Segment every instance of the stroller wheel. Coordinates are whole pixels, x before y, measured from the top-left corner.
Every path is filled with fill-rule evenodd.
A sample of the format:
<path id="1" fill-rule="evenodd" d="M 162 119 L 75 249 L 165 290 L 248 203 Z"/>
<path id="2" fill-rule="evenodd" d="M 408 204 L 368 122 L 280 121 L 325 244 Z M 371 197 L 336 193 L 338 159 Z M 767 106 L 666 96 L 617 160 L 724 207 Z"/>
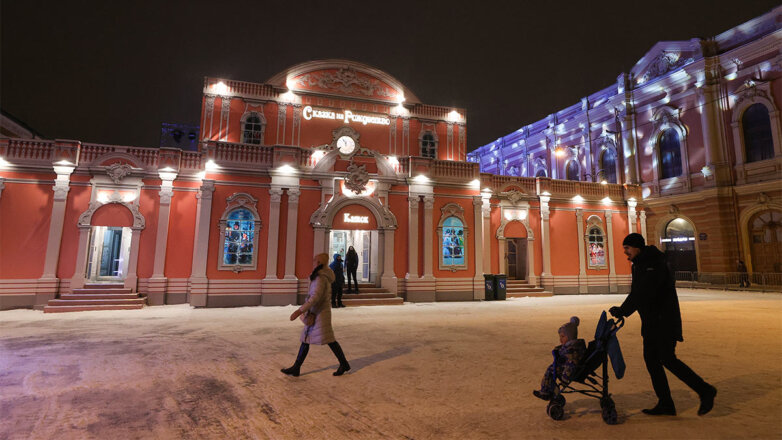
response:
<path id="1" fill-rule="evenodd" d="M 554 420 L 561 420 L 564 415 L 564 411 L 563 406 L 554 402 L 550 402 L 547 407 L 547 414 Z"/>
<path id="2" fill-rule="evenodd" d="M 565 406 L 566 400 L 564 396 L 565 395 L 559 394 L 553 398 L 552 402 L 556 403 L 563 407 Z"/>
<path id="3" fill-rule="evenodd" d="M 617 414 L 614 402 L 610 397 L 601 400 L 602 418 L 606 424 L 613 425 L 617 423 Z"/>

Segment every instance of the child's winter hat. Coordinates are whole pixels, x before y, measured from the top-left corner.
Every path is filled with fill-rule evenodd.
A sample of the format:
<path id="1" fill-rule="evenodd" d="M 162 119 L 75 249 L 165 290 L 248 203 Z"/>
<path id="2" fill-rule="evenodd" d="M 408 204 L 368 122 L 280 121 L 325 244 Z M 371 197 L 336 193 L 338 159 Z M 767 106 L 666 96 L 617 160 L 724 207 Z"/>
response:
<path id="1" fill-rule="evenodd" d="M 559 329 L 559 333 L 565 334 L 568 338 L 568 339 L 572 340 L 577 339 L 578 335 L 578 326 L 580 322 L 579 317 L 573 316 L 570 321 L 562 325 Z"/>

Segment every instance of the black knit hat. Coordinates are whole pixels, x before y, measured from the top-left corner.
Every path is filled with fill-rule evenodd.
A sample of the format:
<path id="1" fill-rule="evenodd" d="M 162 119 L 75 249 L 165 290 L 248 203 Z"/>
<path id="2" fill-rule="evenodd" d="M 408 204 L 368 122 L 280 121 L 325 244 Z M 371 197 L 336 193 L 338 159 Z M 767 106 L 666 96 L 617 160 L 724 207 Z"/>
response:
<path id="1" fill-rule="evenodd" d="M 645 241 L 642 235 L 638 233 L 631 233 L 624 238 L 623 242 L 623 246 L 628 246 L 637 248 L 642 249 L 645 245 Z"/>

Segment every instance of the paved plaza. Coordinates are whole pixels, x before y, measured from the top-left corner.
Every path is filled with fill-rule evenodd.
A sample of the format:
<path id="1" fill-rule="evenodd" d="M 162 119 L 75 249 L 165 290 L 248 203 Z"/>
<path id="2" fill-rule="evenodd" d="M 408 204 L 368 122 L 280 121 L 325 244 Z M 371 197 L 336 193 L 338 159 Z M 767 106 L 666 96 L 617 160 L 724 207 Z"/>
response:
<path id="1" fill-rule="evenodd" d="M 294 306 L 196 310 L 187 305 L 148 307 L 141 310 L 46 314 L 30 310 L 0 311 L 0 439 L 212 438 L 217 439 L 376 439 L 663 438 L 780 438 L 782 428 L 782 295 L 681 289 L 680 294 L 685 342 L 678 347 L 677 355 L 719 390 L 713 412 L 697 417 L 698 397 L 669 374 L 678 417 L 652 417 L 640 413 L 656 401 L 642 360 L 639 318 L 634 314 L 618 334 L 628 368 L 624 379 L 609 383 L 619 412 L 619 425 L 604 425 L 597 399 L 569 397 L 564 421 L 554 421 L 546 416 L 545 403 L 530 395 L 550 361 L 550 349 L 558 343 L 557 328 L 575 314 L 581 318 L 580 337 L 591 340 L 600 312 L 620 303 L 624 295 L 595 295 L 513 299 L 503 302 L 428 303 L 337 309 L 332 314 L 336 334 L 353 368 L 343 377 L 331 376 L 338 363 L 327 347 L 313 346 L 298 378 L 285 376 L 278 371 L 294 362 L 302 323 L 287 321 Z"/>

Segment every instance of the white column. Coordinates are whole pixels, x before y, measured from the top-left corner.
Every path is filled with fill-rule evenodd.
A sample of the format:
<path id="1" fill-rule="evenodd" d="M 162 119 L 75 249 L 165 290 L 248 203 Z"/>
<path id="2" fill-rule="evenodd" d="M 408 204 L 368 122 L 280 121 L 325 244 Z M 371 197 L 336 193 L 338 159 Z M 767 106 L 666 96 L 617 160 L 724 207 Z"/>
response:
<path id="1" fill-rule="evenodd" d="M 266 274 L 265 279 L 277 279 L 277 264 L 279 228 L 280 204 L 283 191 L 280 187 L 273 187 L 269 190 L 270 196 L 270 205 L 269 230 L 267 244 L 267 257 Z"/>
<path id="2" fill-rule="evenodd" d="M 124 281 L 124 287 L 132 290 L 130 291 L 137 292 L 137 273 L 139 249 L 140 234 L 143 228 L 132 228 L 131 243 L 127 274 Z"/>
<path id="3" fill-rule="evenodd" d="M 586 260 L 585 239 L 583 217 L 583 209 L 576 209 L 577 233 L 577 242 L 579 258 L 579 274 L 578 278 L 579 282 L 579 293 L 588 293 L 588 280 L 586 272 Z"/>
<path id="4" fill-rule="evenodd" d="M 549 218 L 550 212 L 548 203 L 551 197 L 540 195 L 541 229 L 541 236 L 543 259 L 542 263 L 541 284 L 542 285 L 547 288 L 553 288 L 551 269 L 550 233 Z"/>
<path id="5" fill-rule="evenodd" d="M 483 221 L 482 209 L 483 201 L 481 196 L 473 196 L 474 216 L 474 225 L 473 229 L 474 241 L 474 262 L 475 272 L 473 286 L 474 299 L 478 300 L 482 298 L 484 289 L 483 284 L 484 265 L 482 255 L 484 246 Z"/>
<path id="6" fill-rule="evenodd" d="M 1 177 L 0 178 L 0 197 L 1 197 L 3 189 L 5 188 L 4 181 L 5 179 Z"/>
<path id="7" fill-rule="evenodd" d="M 299 198 L 301 191 L 297 188 L 291 188 L 287 189 L 288 197 L 287 228 L 286 237 L 285 274 L 284 278 L 293 280 L 297 279 L 295 272 L 297 236 L 298 210 Z"/>
<path id="8" fill-rule="evenodd" d="M 527 269 L 525 278 L 530 285 L 536 285 L 537 277 L 535 274 L 535 260 L 534 243 L 534 239 L 531 235 L 527 239 Z"/>
<path id="9" fill-rule="evenodd" d="M 54 298 L 58 289 L 57 269 L 67 200 L 67 196 L 70 189 L 69 178 L 75 167 L 67 166 L 54 166 L 54 170 L 57 176 L 53 187 L 54 195 L 50 221 L 43 273 L 37 284 L 36 293 L 36 304 L 44 304 L 50 299 Z"/>
<path id="10" fill-rule="evenodd" d="M 424 251 L 423 261 L 424 265 L 423 274 L 423 278 L 428 279 L 434 279 L 433 274 L 433 251 L 435 247 L 435 244 L 433 240 L 433 215 L 434 195 L 424 195 L 424 231 L 423 235 Z"/>
<path id="11" fill-rule="evenodd" d="M 637 205 L 637 201 L 631 199 L 627 201 L 628 207 L 628 227 L 629 233 L 633 233 L 637 232 L 637 222 L 636 211 L 635 209 Z"/>
<path id="12" fill-rule="evenodd" d="M 418 278 L 418 247 L 419 239 L 418 226 L 419 216 L 418 212 L 419 198 L 418 194 L 412 194 L 408 197 L 409 207 L 408 255 L 408 272 L 406 278 L 409 279 L 413 279 Z"/>
<path id="13" fill-rule="evenodd" d="M 606 228 L 607 240 L 607 245 L 609 260 L 609 293 L 616 293 L 618 290 L 616 277 L 613 239 L 612 218 L 612 212 L 610 209 L 605 211 Z"/>
<path id="14" fill-rule="evenodd" d="M 646 216 L 645 210 L 641 210 L 640 213 L 640 224 L 641 234 L 646 242 L 648 243 L 647 233 Z"/>
<path id="15" fill-rule="evenodd" d="M 381 286 L 390 292 L 395 293 L 397 292 L 397 278 L 394 269 L 394 249 L 395 229 L 387 229 L 379 231 L 383 242 L 383 273 L 381 277 Z"/>
<path id="16" fill-rule="evenodd" d="M 327 228 L 323 226 L 314 226 L 314 238 L 313 255 L 318 255 L 318 254 L 326 252 L 326 240 Z"/>
<path id="17" fill-rule="evenodd" d="M 508 264 L 506 250 L 507 245 L 507 241 L 504 236 L 501 238 L 498 237 L 498 260 L 499 262 L 498 273 L 508 275 Z"/>
<path id="18" fill-rule="evenodd" d="M 483 192 L 481 197 L 482 199 L 482 204 L 481 209 L 483 217 L 483 247 L 484 273 L 492 273 L 491 260 L 491 246 L 492 242 L 491 225 L 491 206 L 490 202 L 491 194 L 487 192 Z M 483 290 L 483 280 L 481 280 L 481 290 Z"/>
<path id="19" fill-rule="evenodd" d="M 195 235 L 190 283 L 190 296 L 189 300 L 190 304 L 196 307 L 201 307 L 206 306 L 208 287 L 208 280 L 206 276 L 206 268 L 208 252 L 209 236 L 209 227 L 211 222 L 212 195 L 215 188 L 215 184 L 214 180 L 208 180 L 204 179 L 197 195 L 197 208 L 195 228 Z"/>
<path id="20" fill-rule="evenodd" d="M 165 276 L 165 262 L 167 250 L 167 239 L 169 227 L 171 199 L 173 195 L 173 181 L 176 177 L 176 173 L 163 172 L 159 172 L 161 179 L 161 189 L 159 192 L 159 211 L 157 227 L 153 273 L 149 281 L 149 291 L 148 300 L 151 305 L 160 305 L 165 304 L 165 296 L 167 280 Z"/>

